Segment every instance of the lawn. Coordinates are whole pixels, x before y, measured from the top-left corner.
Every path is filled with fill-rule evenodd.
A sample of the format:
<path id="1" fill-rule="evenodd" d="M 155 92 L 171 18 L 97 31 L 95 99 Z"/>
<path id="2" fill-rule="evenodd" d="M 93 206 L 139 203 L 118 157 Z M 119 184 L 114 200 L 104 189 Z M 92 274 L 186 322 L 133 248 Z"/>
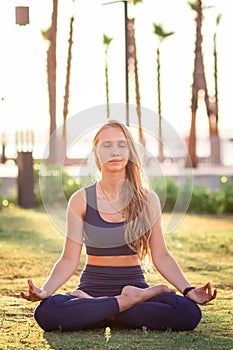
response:
<path id="1" fill-rule="evenodd" d="M 183 270 L 193 285 L 200 285 L 210 280 L 218 290 L 218 296 L 216 300 L 202 307 L 203 318 L 196 330 L 189 332 L 163 332 L 149 331 L 145 329 L 133 330 L 112 330 L 109 338 L 105 333 L 105 329 L 67 333 L 54 332 L 48 333 L 42 331 L 33 319 L 33 311 L 36 305 L 20 298 L 19 291 L 27 288 L 27 279 L 31 277 L 37 285 L 41 285 L 49 273 L 53 264 L 59 256 L 63 243 L 63 236 L 53 225 L 43 210 L 26 210 L 15 207 L 3 209 L 0 214 L 0 349 L 33 349 L 40 350 L 45 349 L 68 350 L 106 349 L 143 350 L 153 349 L 192 350 L 200 349 L 211 350 L 215 349 L 228 350 L 233 349 L 233 336 L 232 319 L 233 309 L 232 294 L 233 272 L 233 221 L 231 216 L 201 216 L 187 215 L 178 228 L 173 232 L 166 235 L 168 246 L 181 265 Z M 84 256 L 77 272 L 71 279 L 59 292 L 63 292 L 75 288 L 78 282 L 80 272 L 84 263 Z M 148 269 L 145 273 L 149 284 L 165 282 L 154 270 Z M 170 216 L 164 214 L 164 226 Z"/>

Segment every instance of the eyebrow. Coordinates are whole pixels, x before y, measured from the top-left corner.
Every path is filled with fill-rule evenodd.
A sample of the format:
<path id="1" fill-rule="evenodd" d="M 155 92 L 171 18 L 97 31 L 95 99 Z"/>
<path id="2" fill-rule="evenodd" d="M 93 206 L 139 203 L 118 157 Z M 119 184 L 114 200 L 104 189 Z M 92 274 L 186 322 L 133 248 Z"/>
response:
<path id="1" fill-rule="evenodd" d="M 100 143 L 109 142 L 115 141 L 119 142 L 123 142 L 127 143 L 128 141 L 128 140 L 124 138 L 125 139 L 105 139 L 100 142 Z"/>

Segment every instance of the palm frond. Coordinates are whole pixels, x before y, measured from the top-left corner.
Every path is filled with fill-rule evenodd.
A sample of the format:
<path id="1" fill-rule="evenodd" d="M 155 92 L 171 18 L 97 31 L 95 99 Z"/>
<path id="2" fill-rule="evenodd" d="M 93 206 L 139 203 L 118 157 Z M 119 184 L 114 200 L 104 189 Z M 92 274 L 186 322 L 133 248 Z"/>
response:
<path id="1" fill-rule="evenodd" d="M 105 34 L 103 34 L 103 44 L 107 46 L 109 46 L 111 42 L 113 39 L 113 37 L 110 37 Z"/>
<path id="2" fill-rule="evenodd" d="M 196 4 L 197 3 L 193 2 L 188 1 L 188 4 L 192 10 L 196 10 Z"/>
<path id="3" fill-rule="evenodd" d="M 174 32 L 172 31 L 170 32 L 166 32 L 163 28 L 161 24 L 157 24 L 153 23 L 154 34 L 155 34 L 161 38 L 159 39 L 163 39 L 174 34 Z"/>
<path id="4" fill-rule="evenodd" d="M 138 4 L 136 3 L 143 3 L 143 0 L 133 0 L 133 4 L 136 5 Z"/>
<path id="5" fill-rule="evenodd" d="M 216 19 L 216 25 L 218 26 L 219 25 L 221 20 L 222 14 L 219 14 Z"/>

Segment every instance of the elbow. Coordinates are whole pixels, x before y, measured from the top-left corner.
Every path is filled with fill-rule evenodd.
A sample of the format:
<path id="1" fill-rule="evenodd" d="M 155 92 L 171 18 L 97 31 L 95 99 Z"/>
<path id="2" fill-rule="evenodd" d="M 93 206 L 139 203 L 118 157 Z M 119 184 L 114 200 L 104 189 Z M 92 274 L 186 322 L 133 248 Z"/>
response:
<path id="1" fill-rule="evenodd" d="M 69 272 L 70 276 L 72 276 L 76 271 L 78 267 L 79 263 L 79 262 L 74 259 L 69 259 L 71 258 L 65 257 L 63 256 L 59 261 L 59 263 L 62 267 L 63 268 L 67 271 Z"/>
<path id="2" fill-rule="evenodd" d="M 169 259 L 171 255 L 170 255 L 169 251 L 166 251 L 165 253 L 161 255 L 162 254 L 156 254 L 152 255 L 152 260 L 153 264 L 158 271 L 160 271 L 161 266 L 164 266 L 165 262 L 165 260 L 166 262 L 168 258 Z"/>

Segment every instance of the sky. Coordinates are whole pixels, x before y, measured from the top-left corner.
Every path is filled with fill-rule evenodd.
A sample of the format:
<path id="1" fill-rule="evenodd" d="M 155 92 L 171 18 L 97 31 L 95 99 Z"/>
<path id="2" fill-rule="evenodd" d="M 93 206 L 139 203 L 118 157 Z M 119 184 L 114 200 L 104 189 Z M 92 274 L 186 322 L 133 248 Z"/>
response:
<path id="1" fill-rule="evenodd" d="M 33 129 L 39 141 L 47 139 L 49 126 L 48 97 L 46 67 L 46 52 L 49 44 L 42 38 L 41 31 L 50 27 L 52 11 L 52 0 L 12 0 L 10 1 L 0 1 L 0 34 L 1 38 L 0 79 L 0 133 L 13 133 L 17 130 Z M 104 46 L 102 42 L 103 34 L 113 37 L 108 53 L 110 103 L 125 103 L 124 41 L 124 4 L 120 2 L 103 6 L 103 1 L 93 0 L 59 0 L 58 13 L 57 54 L 57 124 L 62 123 L 62 113 L 66 71 L 70 16 L 74 16 L 74 35 L 72 57 L 72 66 L 70 90 L 69 117 L 83 110 L 106 103 L 104 68 Z M 194 60 L 195 28 L 194 14 L 187 4 L 187 0 L 144 0 L 143 4 L 139 4 L 133 8 L 129 8 L 129 16 L 134 16 L 140 85 L 141 103 L 143 107 L 157 112 L 156 67 L 156 51 L 159 41 L 153 33 L 153 23 L 160 23 L 168 31 L 175 31 L 174 35 L 164 40 L 161 46 L 161 82 L 162 116 L 183 135 L 187 135 L 190 125 L 191 86 Z M 233 135 L 232 101 L 233 54 L 232 45 L 232 0 L 206 0 L 202 3 L 215 6 L 205 10 L 203 26 L 203 50 L 208 88 L 210 93 L 214 91 L 213 78 L 213 35 L 216 29 L 215 21 L 218 14 L 223 14 L 217 30 L 218 64 L 219 70 L 219 120 L 220 134 L 231 139 Z M 15 6 L 29 6 L 30 16 L 30 24 L 26 26 L 15 25 Z M 197 121 L 198 132 L 206 134 L 208 129 L 208 122 L 203 103 L 200 102 Z"/>

